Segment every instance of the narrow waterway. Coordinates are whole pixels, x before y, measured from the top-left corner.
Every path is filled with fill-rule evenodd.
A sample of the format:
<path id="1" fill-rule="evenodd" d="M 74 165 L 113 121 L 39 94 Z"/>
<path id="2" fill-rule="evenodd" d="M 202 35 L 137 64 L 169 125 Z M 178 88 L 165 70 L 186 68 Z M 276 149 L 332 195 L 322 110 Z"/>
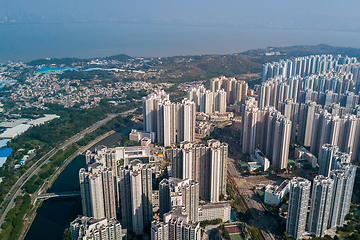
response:
<path id="1" fill-rule="evenodd" d="M 69 223 L 82 213 L 81 206 L 81 201 L 80 197 L 72 197 L 68 198 L 49 199 L 43 202 L 42 206 L 38 209 L 36 217 L 25 238 L 25 240 L 62 240 L 64 232 L 69 226 Z M 58 192 L 79 191 L 79 182 L 78 175 L 79 169 L 85 167 L 85 155 L 80 155 L 72 162 L 67 166 L 65 170 L 61 173 L 52 186 L 47 192 Z M 105 139 L 94 146 L 89 150 L 94 150 L 95 147 L 101 145 L 112 146 L 119 141 L 121 137 L 130 132 L 132 128 L 138 128 L 142 125 L 134 123 L 133 127 L 124 128 Z"/>

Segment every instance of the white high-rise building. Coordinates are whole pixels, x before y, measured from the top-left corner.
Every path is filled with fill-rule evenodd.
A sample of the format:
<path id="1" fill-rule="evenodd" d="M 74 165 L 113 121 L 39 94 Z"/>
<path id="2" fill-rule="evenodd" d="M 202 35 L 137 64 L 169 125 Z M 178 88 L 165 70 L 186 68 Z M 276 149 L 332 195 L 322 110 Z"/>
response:
<path id="1" fill-rule="evenodd" d="M 143 164 L 138 160 L 133 160 L 129 165 L 124 167 L 120 167 L 118 171 L 119 173 L 119 180 L 121 200 L 122 216 L 122 221 L 123 225 L 132 230 L 138 234 L 143 233 L 144 227 L 148 225 L 152 220 L 152 172 L 150 164 Z"/>
<path id="2" fill-rule="evenodd" d="M 147 96 L 142 98 L 143 108 L 143 119 L 144 131 L 151 132 L 157 132 L 157 116 L 158 104 L 165 100 L 169 100 L 169 95 L 164 92 L 166 91 L 162 90 L 160 91 L 156 91 L 152 93 Z"/>
<path id="3" fill-rule="evenodd" d="M 328 224 L 330 209 L 331 202 L 332 198 L 334 181 L 330 178 L 319 175 L 314 178 L 313 183 L 311 199 L 311 204 L 309 217 L 308 224 L 308 230 L 313 236 L 318 237 L 323 237 L 327 228 Z"/>
<path id="4" fill-rule="evenodd" d="M 324 177 L 329 177 L 330 175 L 330 171 L 335 168 L 333 168 L 333 162 L 334 156 L 339 150 L 340 149 L 336 146 L 334 146 L 329 144 L 325 144 L 322 146 L 321 153 L 321 157 L 319 163 L 319 175 L 326 176 Z"/>
<path id="5" fill-rule="evenodd" d="M 78 216 L 75 220 L 70 223 L 71 235 L 72 240 L 92 240 L 96 239 L 107 240 L 126 240 L 126 234 L 127 230 L 122 228 L 121 224 L 115 219 L 105 219 L 107 218 L 99 219 L 95 219 L 90 217 L 82 216 Z"/>
<path id="6" fill-rule="evenodd" d="M 247 82 L 243 81 L 238 81 L 236 87 L 236 101 L 238 101 L 244 103 L 245 103 L 247 95 L 248 87 L 248 86 Z"/>
<path id="7" fill-rule="evenodd" d="M 320 165 L 319 170 L 319 174 L 323 175 L 324 176 L 330 176 L 330 172 L 335 169 L 338 169 L 338 162 L 343 163 L 350 163 L 351 159 L 351 158 L 350 154 L 344 153 L 339 151 L 339 149 L 337 146 L 333 146 L 329 144 L 325 144 L 322 148 L 322 153 L 319 165 Z"/>
<path id="8" fill-rule="evenodd" d="M 315 114 L 313 125 L 312 133 L 311 146 L 310 150 L 313 154 L 319 158 L 321 153 L 321 146 L 327 143 L 334 145 L 338 145 L 340 126 L 340 120 L 339 116 L 333 115 L 329 113 L 325 110 L 321 110 L 321 111 Z"/>
<path id="9" fill-rule="evenodd" d="M 288 155 L 290 142 L 291 128 L 291 121 L 285 117 L 282 117 L 278 118 L 275 124 L 275 129 L 274 133 L 275 133 L 273 141 L 274 141 L 272 161 L 273 165 L 278 168 L 283 169 L 287 167 Z"/>
<path id="10" fill-rule="evenodd" d="M 204 97 L 204 113 L 213 113 L 214 111 L 214 93 L 211 91 L 207 90 L 206 92 L 205 90 Z"/>
<path id="11" fill-rule="evenodd" d="M 188 179 L 168 178 L 170 179 L 164 179 L 160 182 L 159 187 L 159 201 L 160 219 L 163 219 L 164 214 L 168 212 L 176 206 L 184 206 L 185 210 L 191 221 L 198 221 L 199 185 L 196 181 Z"/>
<path id="12" fill-rule="evenodd" d="M 256 107 L 250 107 L 252 108 L 247 108 L 243 114 L 242 123 L 243 126 L 242 131 L 242 153 L 244 154 L 248 153 L 249 154 L 253 154 L 255 150 L 256 146 L 255 144 L 256 142 L 256 134 L 257 130 L 258 116 L 260 112 L 258 108 Z"/>
<path id="13" fill-rule="evenodd" d="M 206 88 L 202 85 L 197 85 L 196 87 L 192 87 L 187 90 L 187 99 L 194 102 L 196 106 L 196 111 L 199 112 L 204 112 L 204 106 L 205 102 L 204 95 L 206 91 Z"/>
<path id="14" fill-rule="evenodd" d="M 192 142 L 195 141 L 195 123 L 196 115 L 195 104 L 192 102 L 186 99 L 184 99 L 181 104 L 179 117 L 178 122 L 179 122 L 178 135 L 178 142 L 184 141 L 188 141 Z"/>
<path id="15" fill-rule="evenodd" d="M 157 141 L 165 146 L 169 146 L 172 144 L 183 141 L 195 141 L 195 128 L 196 108 L 195 103 L 185 98 L 181 103 L 173 103 L 168 100 L 163 100 L 158 102 L 156 109 L 150 114 L 152 115 L 156 114 L 156 137 Z M 145 108 L 144 111 L 144 116 L 145 114 Z"/>
<path id="16" fill-rule="evenodd" d="M 151 240 L 201 240 L 200 229 L 200 223 L 195 221 L 191 221 L 185 211 L 181 207 L 177 207 L 165 215 L 163 221 L 153 221 L 151 225 Z"/>
<path id="17" fill-rule="evenodd" d="M 332 199 L 330 209 L 329 221 L 328 228 L 333 228 L 343 226 L 345 217 L 349 212 L 350 204 L 353 191 L 354 182 L 356 173 L 356 167 L 349 163 L 342 163 L 338 161 L 336 170 L 332 170 L 330 174 L 330 178 L 334 180 L 334 187 Z"/>
<path id="18" fill-rule="evenodd" d="M 201 144 L 195 144 L 188 142 L 182 142 L 179 147 L 173 146 L 171 149 L 171 154 L 172 176 L 181 179 L 189 178 L 189 179 L 194 180 L 199 183 L 200 194 L 200 198 L 204 200 L 209 200 L 215 202 L 219 201 L 219 197 L 221 194 L 226 195 L 226 190 L 228 147 L 228 143 L 221 143 L 217 140 L 208 140 L 207 145 Z"/>
<path id="19" fill-rule="evenodd" d="M 110 218 L 116 218 L 116 187 L 114 175 L 112 169 L 104 167 L 100 163 L 96 162 L 88 166 L 87 172 L 84 168 L 80 169 L 79 174 L 80 188 L 82 203 L 83 210 L 83 214 L 89 217 L 94 217 L 95 219 Z"/>
<path id="20" fill-rule="evenodd" d="M 306 224 L 307 214 L 311 184 L 311 182 L 306 179 L 299 177 L 294 177 L 290 182 L 290 194 L 289 198 L 288 211 L 286 225 L 286 231 L 290 238 L 291 237 L 297 239 L 301 238 L 305 232 L 305 228 Z"/>
<path id="21" fill-rule="evenodd" d="M 214 93 L 214 110 L 220 113 L 225 113 L 226 111 L 226 100 L 227 92 L 226 92 L 222 89 L 218 90 Z"/>

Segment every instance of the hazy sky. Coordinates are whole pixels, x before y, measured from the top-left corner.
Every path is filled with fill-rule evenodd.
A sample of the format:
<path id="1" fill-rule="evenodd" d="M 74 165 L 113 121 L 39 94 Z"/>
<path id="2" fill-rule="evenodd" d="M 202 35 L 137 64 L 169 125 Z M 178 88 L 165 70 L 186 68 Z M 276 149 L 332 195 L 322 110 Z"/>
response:
<path id="1" fill-rule="evenodd" d="M 224 24 L 244 26 L 287 27 L 315 28 L 356 30 L 360 30 L 359 12 L 360 6 L 360 1 L 356 0 L 341 1 L 337 0 L 303 0 L 299 1 L 287 0 L 225 0 L 219 1 L 207 0 L 125 0 L 56 0 L 0 0 L 0 20 L 7 16 L 11 19 L 22 20 L 30 20 L 75 21 L 106 21 L 110 20 L 123 21 L 136 21 L 162 23 L 216 24 Z"/>

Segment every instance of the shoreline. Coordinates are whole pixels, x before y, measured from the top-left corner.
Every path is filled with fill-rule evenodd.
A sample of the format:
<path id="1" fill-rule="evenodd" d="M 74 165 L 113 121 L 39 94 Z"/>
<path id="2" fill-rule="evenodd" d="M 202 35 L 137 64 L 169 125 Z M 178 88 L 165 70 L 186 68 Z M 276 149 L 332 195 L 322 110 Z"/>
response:
<path id="1" fill-rule="evenodd" d="M 98 137 L 91 141 L 85 146 L 81 147 L 77 150 L 70 156 L 66 159 L 64 161 L 62 165 L 58 167 L 54 173 L 49 177 L 50 181 L 48 180 L 41 186 L 37 192 L 37 195 L 39 195 L 39 192 L 45 192 L 50 188 L 57 178 L 61 173 L 76 157 L 80 155 L 93 146 L 101 141 L 115 133 L 117 133 L 113 130 L 110 131 Z M 42 204 L 46 199 L 42 199 L 38 201 L 35 199 L 33 204 L 34 204 L 33 208 L 31 209 L 27 215 L 28 219 L 28 221 L 26 221 L 18 238 L 19 240 L 23 240 L 26 236 L 27 233 L 31 227 L 33 222 L 34 221 L 37 214 L 37 210 Z"/>

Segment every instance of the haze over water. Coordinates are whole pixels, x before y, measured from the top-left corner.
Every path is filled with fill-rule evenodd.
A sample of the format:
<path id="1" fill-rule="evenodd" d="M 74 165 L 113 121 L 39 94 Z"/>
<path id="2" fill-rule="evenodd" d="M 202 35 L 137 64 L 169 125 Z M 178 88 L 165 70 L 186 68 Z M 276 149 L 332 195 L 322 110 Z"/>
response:
<path id="1" fill-rule="evenodd" d="M 158 57 L 182 55 L 223 54 L 236 53 L 252 49 L 263 48 L 270 46 L 315 45 L 322 43 L 336 46 L 353 47 L 360 48 L 360 32 L 328 30 L 312 30 L 257 28 L 243 28 L 229 27 L 149 24 L 135 23 L 102 22 L 100 23 L 45 23 L 23 24 L 0 24 L 0 61 L 28 61 L 40 58 L 53 57 L 59 58 L 68 57 L 75 57 L 84 58 L 109 56 L 124 53 L 134 57 Z"/>
<path id="2" fill-rule="evenodd" d="M 235 0 L 225 0 L 221 1 L 211 0 L 140 0 L 134 1 L 112 0 L 64 0 L 60 1 L 38 0 L 1 0 L 0 5 L 0 61 L 25 61 L 48 57 L 77 57 L 84 58 L 108 56 L 123 53 L 136 57 L 187 55 L 204 54 L 219 54 L 236 53 L 251 49 L 271 46 L 316 45 L 321 43 L 335 46 L 360 47 L 360 24 L 358 16 L 359 0 L 349 0 L 345 2 L 336 0 L 307 0 L 299 1 L 277 0 Z"/>

